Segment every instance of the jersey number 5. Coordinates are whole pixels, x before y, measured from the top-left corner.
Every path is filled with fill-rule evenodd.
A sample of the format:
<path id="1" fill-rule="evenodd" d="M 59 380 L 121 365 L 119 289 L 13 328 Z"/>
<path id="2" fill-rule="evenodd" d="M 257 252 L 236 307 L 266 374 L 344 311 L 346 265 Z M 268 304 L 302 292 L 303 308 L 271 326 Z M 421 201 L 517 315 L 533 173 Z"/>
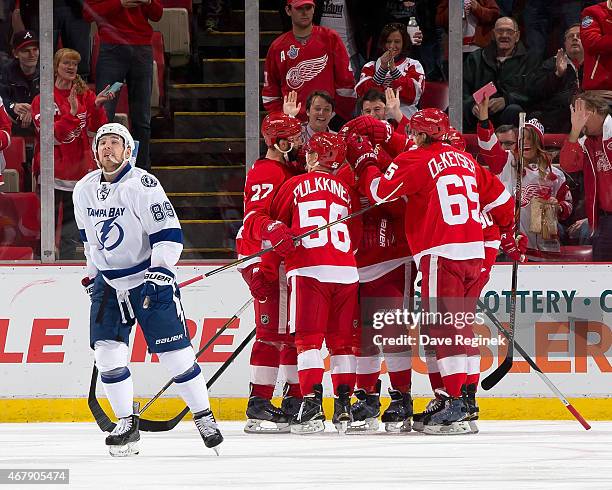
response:
<path id="1" fill-rule="evenodd" d="M 311 211 L 324 210 L 328 207 L 325 200 L 315 200 L 298 203 L 298 208 L 299 212 L 300 228 L 308 228 L 313 227 L 318 228 L 348 215 L 348 211 L 347 207 L 334 203 L 332 203 L 329 209 L 329 219 L 326 221 L 325 217 L 321 216 L 311 215 Z M 347 225 L 344 223 L 339 223 L 332 226 L 328 229 L 322 230 L 316 234 L 311 235 L 302 239 L 302 243 L 305 248 L 313 248 L 325 246 L 328 243 L 331 235 L 331 242 L 336 249 L 342 252 L 349 252 L 351 244 Z"/>
<path id="2" fill-rule="evenodd" d="M 442 215 L 445 222 L 450 225 L 456 225 L 465 224 L 470 217 L 478 223 L 481 223 L 479 216 L 480 212 L 479 195 L 477 191 L 477 183 L 475 178 L 470 176 L 447 175 L 439 178 L 436 184 Z M 465 193 L 448 194 L 450 185 L 458 189 L 465 187 Z M 470 202 L 472 209 L 470 210 Z"/>

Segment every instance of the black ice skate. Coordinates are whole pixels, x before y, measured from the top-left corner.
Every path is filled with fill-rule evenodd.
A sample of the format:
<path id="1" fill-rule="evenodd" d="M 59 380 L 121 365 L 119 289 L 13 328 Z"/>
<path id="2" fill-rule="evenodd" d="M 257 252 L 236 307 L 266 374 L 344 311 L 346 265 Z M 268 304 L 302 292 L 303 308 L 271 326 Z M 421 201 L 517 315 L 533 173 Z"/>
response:
<path id="1" fill-rule="evenodd" d="M 304 396 L 300 409 L 291 422 L 291 433 L 300 434 L 309 434 L 323 432 L 325 428 L 324 424 L 325 418 L 322 406 L 322 385 L 318 384 L 313 387 L 314 394 Z"/>
<path id="2" fill-rule="evenodd" d="M 200 412 L 193 414 L 195 424 L 207 448 L 212 448 L 218 456 L 219 454 L 218 446 L 222 443 L 224 439 L 219 429 L 213 414 L 209 408 Z"/>
<path id="3" fill-rule="evenodd" d="M 413 425 L 412 427 L 414 431 L 422 432 L 424 428 L 424 421 L 428 416 L 441 410 L 444 406 L 441 396 L 437 395 L 439 390 L 435 390 L 435 397 L 429 401 L 424 411 L 413 415 Z"/>
<path id="4" fill-rule="evenodd" d="M 391 398 L 391 402 L 388 408 L 383 414 L 381 418 L 382 422 L 385 423 L 385 430 L 392 433 L 407 432 L 411 431 L 411 421 L 413 414 L 413 404 L 410 392 L 405 393 L 389 388 L 389 394 Z"/>
<path id="5" fill-rule="evenodd" d="M 289 393 L 290 385 L 286 382 L 283 392 L 283 398 L 281 404 L 281 409 L 288 418 L 290 420 L 297 414 L 301 406 L 302 401 L 302 397 L 295 397 L 288 394 Z"/>
<path id="6" fill-rule="evenodd" d="M 333 423 L 340 434 L 346 434 L 349 423 L 352 421 L 351 411 L 350 394 L 350 389 L 348 385 L 344 384 L 338 386 L 338 393 L 334 397 L 334 413 L 332 419 Z"/>
<path id="7" fill-rule="evenodd" d="M 347 430 L 348 434 L 370 433 L 377 432 L 379 427 L 378 417 L 380 416 L 380 396 L 381 380 L 377 381 L 375 393 L 368 394 L 365 390 L 361 389 L 355 390 L 354 394 L 357 400 L 351 407 L 351 411 L 353 420 Z"/>
<path id="8" fill-rule="evenodd" d="M 442 408 L 426 416 L 423 421 L 424 425 L 423 432 L 432 435 L 454 435 L 467 434 L 471 432 L 469 425 L 466 420 L 467 416 L 467 407 L 462 397 L 453 398 L 441 390 L 437 390 L 436 395 L 440 397 L 442 404 Z"/>
<path id="9" fill-rule="evenodd" d="M 247 422 L 243 430 L 247 433 L 285 433 L 289 432 L 289 424 L 290 418 L 280 409 L 274 406 L 270 400 L 261 397 L 251 396 L 248 401 L 247 410 L 246 409 Z"/>
<path id="10" fill-rule="evenodd" d="M 106 438 L 105 442 L 109 449 L 110 455 L 116 457 L 126 457 L 139 454 L 139 443 L 140 439 L 139 428 L 139 415 L 136 413 L 128 417 L 119 418 L 116 426 L 112 432 Z"/>
<path id="11" fill-rule="evenodd" d="M 479 417 L 479 409 L 476 402 L 476 394 L 477 388 L 476 384 L 471 384 L 462 387 L 462 392 L 467 409 L 467 417 L 466 419 L 469 425 L 471 433 L 475 434 L 479 432 L 478 425 L 477 427 L 476 421 Z"/>

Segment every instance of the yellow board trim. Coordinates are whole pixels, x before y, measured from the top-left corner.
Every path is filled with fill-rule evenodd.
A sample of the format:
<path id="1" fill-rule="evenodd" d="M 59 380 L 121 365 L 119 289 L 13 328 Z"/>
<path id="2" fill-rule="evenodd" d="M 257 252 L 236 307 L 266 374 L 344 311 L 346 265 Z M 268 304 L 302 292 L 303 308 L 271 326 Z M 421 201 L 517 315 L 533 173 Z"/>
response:
<path id="1" fill-rule="evenodd" d="M 82 398 L 46 399 L 37 398 L 33 399 L 0 399 L 0 423 L 49 422 L 92 422 L 93 419 L 87 405 L 87 400 Z M 480 416 L 482 420 L 573 420 L 572 416 L 557 398 L 479 398 Z M 589 421 L 612 420 L 612 398 L 574 398 L 569 401 Z M 218 420 L 245 420 L 247 398 L 211 398 L 211 407 Z M 184 403 L 179 398 L 161 398 L 154 403 L 146 413 L 145 418 L 159 420 L 171 419 L 185 407 Z M 333 399 L 328 398 L 324 400 L 325 413 L 330 417 L 333 412 Z M 424 409 L 428 399 L 418 397 L 415 401 L 415 412 Z M 106 399 L 99 399 L 107 414 L 112 413 Z M 384 409 L 388 406 L 389 399 L 384 397 L 381 401 Z M 148 399 L 139 399 L 142 407 Z M 277 405 L 281 401 L 276 399 Z"/>

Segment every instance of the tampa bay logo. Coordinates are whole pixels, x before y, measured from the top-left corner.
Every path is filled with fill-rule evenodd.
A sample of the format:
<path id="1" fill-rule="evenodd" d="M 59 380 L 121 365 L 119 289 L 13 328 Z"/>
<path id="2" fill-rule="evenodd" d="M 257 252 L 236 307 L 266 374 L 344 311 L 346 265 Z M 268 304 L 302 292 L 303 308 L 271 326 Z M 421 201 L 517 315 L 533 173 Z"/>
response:
<path id="1" fill-rule="evenodd" d="M 116 222 L 117 216 L 100 221 L 95 225 L 96 235 L 99 245 L 99 250 L 104 250 L 111 251 L 118 247 L 122 243 L 124 236 L 124 231 L 120 225 Z"/>

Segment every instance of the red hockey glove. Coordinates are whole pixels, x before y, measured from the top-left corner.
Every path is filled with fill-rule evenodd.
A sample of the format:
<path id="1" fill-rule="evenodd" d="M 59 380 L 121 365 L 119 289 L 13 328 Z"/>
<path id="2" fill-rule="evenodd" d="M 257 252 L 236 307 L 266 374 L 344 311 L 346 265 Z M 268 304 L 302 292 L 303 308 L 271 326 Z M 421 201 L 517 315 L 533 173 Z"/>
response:
<path id="1" fill-rule="evenodd" d="M 515 237 L 509 232 L 507 233 L 502 233 L 501 238 L 501 248 L 504 253 L 514 261 L 521 262 L 525 262 L 526 260 L 525 254 L 528 242 L 528 238 L 524 235 L 520 233 Z"/>
<path id="2" fill-rule="evenodd" d="M 262 239 L 270 241 L 275 250 L 280 256 L 285 257 L 294 251 L 296 247 L 293 240 L 294 236 L 295 236 L 285 224 L 279 221 L 275 221 L 267 225 L 262 233 Z"/>
<path id="3" fill-rule="evenodd" d="M 85 291 L 88 295 L 91 301 L 94 285 L 94 280 L 93 280 L 88 277 L 84 277 L 81 281 L 82 286 L 83 286 Z"/>
<path id="4" fill-rule="evenodd" d="M 371 116 L 360 116 L 346 123 L 341 130 L 341 134 L 356 134 L 367 137 L 373 145 L 385 143 L 389 141 L 394 131 L 392 125 L 385 121 L 381 121 Z"/>
<path id="5" fill-rule="evenodd" d="M 372 145 L 368 139 L 354 134 L 347 138 L 347 148 L 346 159 L 358 178 L 365 168 L 370 164 L 376 163 L 377 156 Z"/>
<path id="6" fill-rule="evenodd" d="M 263 303 L 274 291 L 274 284 L 268 281 L 258 262 L 240 271 L 251 292 L 253 298 Z"/>

